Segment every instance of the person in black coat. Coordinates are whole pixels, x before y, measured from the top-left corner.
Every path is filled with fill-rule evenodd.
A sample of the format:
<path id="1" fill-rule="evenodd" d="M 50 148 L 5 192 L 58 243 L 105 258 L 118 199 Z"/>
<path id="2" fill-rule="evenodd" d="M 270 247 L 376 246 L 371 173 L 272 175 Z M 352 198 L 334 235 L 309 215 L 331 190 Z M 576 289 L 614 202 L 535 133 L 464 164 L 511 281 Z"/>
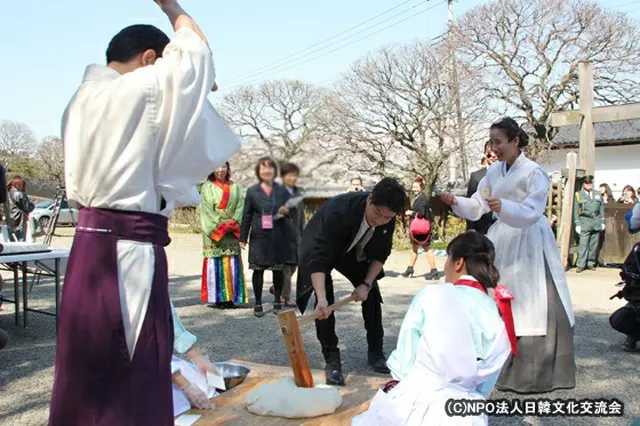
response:
<path id="1" fill-rule="evenodd" d="M 290 209 L 286 224 L 288 228 L 288 234 L 290 238 L 290 258 L 286 260 L 283 270 L 283 288 L 280 302 L 286 307 L 298 307 L 291 299 L 291 293 L 292 289 L 291 282 L 293 274 L 296 272 L 298 261 L 298 254 L 302 232 L 305 225 L 305 217 L 304 206 L 302 203 L 297 206 Z M 298 197 L 302 195 L 302 191 L 297 185 L 297 181 L 300 171 L 297 165 L 290 163 L 286 163 L 281 166 L 281 176 L 284 187 L 289 193 L 291 197 Z M 275 295 L 275 290 L 273 286 L 270 289 L 270 293 Z"/>
<path id="2" fill-rule="evenodd" d="M 286 261 L 291 258 L 287 221 L 289 212 L 284 206 L 290 195 L 282 186 L 274 182 L 277 171 L 276 163 L 268 157 L 262 157 L 257 163 L 255 170 L 259 183 L 247 189 L 245 197 L 240 239 L 240 247 L 244 249 L 250 236 L 249 247 L 249 267 L 253 272 L 252 282 L 255 299 L 254 314 L 259 317 L 265 316 L 262 305 L 262 293 L 264 281 L 264 270 L 272 271 L 275 296 L 274 307 L 274 313 L 278 313 L 282 308 L 280 298 L 283 286 L 283 269 Z M 277 212 L 286 216 L 279 219 L 273 219 Z"/>
<path id="3" fill-rule="evenodd" d="M 433 251 L 430 246 L 433 231 L 432 227 L 430 231 L 427 235 L 411 235 L 412 248 L 412 252 L 407 270 L 402 274 L 405 278 L 412 276 L 414 272 L 414 267 L 418 257 L 418 252 L 420 247 L 424 248 L 430 267 L 430 272 L 424 277 L 428 280 L 438 280 L 442 275 L 437 269 Z M 422 218 L 428 220 L 433 227 L 434 219 L 427 196 L 424 192 L 424 182 L 421 177 L 417 177 L 412 184 L 412 190 L 416 196 L 411 209 L 405 212 L 405 215 L 409 217 L 412 221 L 416 218 Z"/>
<path id="4" fill-rule="evenodd" d="M 325 372 L 327 384 L 344 386 L 338 341 L 335 331 L 335 315 L 328 312 L 328 306 L 335 302 L 331 272 L 335 269 L 347 278 L 355 288 L 353 295 L 362 302 L 362 312 L 367 332 L 368 350 L 368 362 L 376 372 L 389 374 L 383 349 L 382 302 L 378 281 L 384 276 L 383 266 L 391 252 L 396 214 L 402 214 L 407 196 L 401 185 L 395 179 L 385 178 L 376 185 L 372 192 L 351 192 L 337 196 L 329 200 L 316 212 L 303 231 L 298 269 L 297 292 L 297 304 L 303 314 L 313 291 L 316 296 L 315 304 L 316 312 L 322 313 L 322 319 L 316 321 L 316 329 L 326 363 Z"/>
<path id="5" fill-rule="evenodd" d="M 491 151 L 490 142 L 486 142 L 484 150 L 486 163 L 486 166 L 470 174 L 466 198 L 470 198 L 476 191 L 480 182 L 486 175 L 489 166 L 491 166 L 497 159 L 496 155 Z M 472 230 L 486 235 L 490 227 L 495 221 L 492 211 L 484 215 L 477 221 L 471 221 L 467 220 L 467 231 Z"/>

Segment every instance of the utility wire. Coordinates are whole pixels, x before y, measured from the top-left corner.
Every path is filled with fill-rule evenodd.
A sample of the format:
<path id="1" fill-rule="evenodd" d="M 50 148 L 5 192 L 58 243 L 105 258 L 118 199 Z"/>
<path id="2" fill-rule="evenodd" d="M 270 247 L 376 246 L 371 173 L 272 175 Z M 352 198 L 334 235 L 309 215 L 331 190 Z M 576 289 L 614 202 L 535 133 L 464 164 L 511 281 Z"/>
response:
<path id="1" fill-rule="evenodd" d="M 271 63 L 234 78 L 229 82 L 234 82 L 235 80 L 244 79 L 251 76 L 256 73 L 274 65 L 278 64 L 283 61 L 299 55 L 336 38 L 362 26 L 410 2 L 415 0 L 406 0 L 401 3 L 386 10 L 373 17 L 328 38 L 320 41 L 306 48 L 292 54 L 283 57 Z"/>
<path id="2" fill-rule="evenodd" d="M 280 72 L 289 70 L 302 65 L 340 50 L 366 39 L 378 34 L 388 29 L 429 11 L 442 4 L 446 3 L 446 0 L 444 1 L 417 12 L 405 18 L 384 27 L 376 31 L 326 52 L 320 54 L 312 57 L 304 61 L 282 69 L 277 69 L 297 60 L 291 60 L 271 69 L 260 72 L 252 76 L 253 78 L 249 81 L 241 82 L 227 86 L 220 91 L 231 89 L 245 84 L 249 84 L 257 80 L 259 76 L 268 72 Z M 379 23 L 367 28 L 352 35 L 358 35 L 381 24 Z M 407 11 L 417 7 L 418 6 L 413 7 L 393 16 L 389 19 L 405 13 Z M 438 39 L 445 34 L 439 36 L 434 38 L 434 40 Z M 302 57 L 302 59 L 310 54 L 308 54 Z M 330 45 L 326 47 L 332 47 Z"/>

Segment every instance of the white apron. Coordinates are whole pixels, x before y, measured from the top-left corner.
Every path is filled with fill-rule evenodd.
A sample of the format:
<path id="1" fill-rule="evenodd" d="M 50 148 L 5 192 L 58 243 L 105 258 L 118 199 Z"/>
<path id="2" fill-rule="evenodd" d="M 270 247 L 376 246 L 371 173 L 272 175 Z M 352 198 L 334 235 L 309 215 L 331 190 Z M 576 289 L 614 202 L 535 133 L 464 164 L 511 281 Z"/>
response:
<path id="1" fill-rule="evenodd" d="M 571 326 L 575 324 L 570 294 L 558 247 L 550 225 L 544 214 L 546 206 L 549 183 L 548 175 L 534 162 L 521 155 L 507 173 L 503 162 L 493 164 L 478 186 L 478 190 L 471 198 L 457 197 L 458 205 L 452 207 L 455 214 L 470 220 L 478 220 L 481 215 L 490 211 L 486 200 L 480 195 L 484 187 L 489 186 L 492 198 L 500 198 L 502 202 L 501 212 L 493 215 L 498 219 L 489 230 L 487 236 L 495 244 L 496 254 L 495 264 L 500 274 L 500 284 L 508 288 L 515 298 L 512 302 L 514 321 L 517 336 L 545 336 L 547 331 L 547 299 L 545 265 L 545 258 Z"/>
<path id="2" fill-rule="evenodd" d="M 379 390 L 372 401 L 368 411 L 352 419 L 352 426 L 373 426 L 404 425 L 408 426 L 431 425 L 447 425 L 466 426 L 487 425 L 486 415 L 471 417 L 448 417 L 445 408 L 448 399 L 471 399 L 484 400 L 483 396 L 477 392 L 476 388 L 501 370 L 511 351 L 509 340 L 505 330 L 502 337 L 495 340 L 486 359 L 478 361 L 468 316 L 463 304 L 457 302 L 458 293 L 452 284 L 443 284 L 432 287 L 429 298 L 425 298 L 425 311 L 433 313 L 433 318 L 442 318 L 438 321 L 425 321 L 413 367 L 404 379 L 394 388 L 387 393 Z"/>

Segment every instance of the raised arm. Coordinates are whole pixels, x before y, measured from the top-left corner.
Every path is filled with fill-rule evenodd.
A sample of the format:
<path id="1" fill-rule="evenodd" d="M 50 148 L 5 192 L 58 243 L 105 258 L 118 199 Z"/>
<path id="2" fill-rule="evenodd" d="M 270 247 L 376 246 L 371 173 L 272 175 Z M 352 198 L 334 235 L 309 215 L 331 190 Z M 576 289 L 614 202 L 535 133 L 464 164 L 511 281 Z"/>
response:
<path id="1" fill-rule="evenodd" d="M 152 98 L 154 109 L 157 113 L 155 133 L 158 141 L 158 190 L 169 203 L 227 160 L 241 148 L 240 140 L 214 108 L 208 99 L 215 82 L 215 72 L 212 53 L 202 32 L 195 22 L 175 1 L 156 0 L 173 24 L 176 31 L 171 41 L 166 47 L 161 58 L 149 69 L 140 72 L 152 72 L 156 81 L 156 90 Z"/>
<path id="2" fill-rule="evenodd" d="M 530 174 L 527 186 L 527 193 L 529 194 L 525 200 L 521 203 L 503 199 L 501 201 L 501 210 L 498 214 L 499 219 L 511 227 L 524 229 L 535 223 L 543 216 L 547 202 L 548 190 L 550 182 L 548 175 L 541 169 L 537 168 Z"/>
<path id="3" fill-rule="evenodd" d="M 176 0 L 155 0 L 162 10 L 168 17 L 175 31 L 177 32 L 183 28 L 190 29 L 200 37 L 202 41 L 208 45 L 208 42 L 205 36 L 193 18 L 186 13 Z"/>

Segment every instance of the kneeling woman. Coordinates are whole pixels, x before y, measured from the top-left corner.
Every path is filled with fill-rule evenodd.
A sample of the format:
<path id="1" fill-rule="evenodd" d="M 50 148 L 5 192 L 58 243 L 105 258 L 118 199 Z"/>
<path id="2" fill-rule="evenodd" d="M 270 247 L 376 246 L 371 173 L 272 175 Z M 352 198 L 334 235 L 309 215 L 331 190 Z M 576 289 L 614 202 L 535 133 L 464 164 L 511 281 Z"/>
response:
<path id="1" fill-rule="evenodd" d="M 494 293 L 499 305 L 488 295 L 488 289 L 496 286 L 499 276 L 493 263 L 495 255 L 493 244 L 483 234 L 468 232 L 457 237 L 449 244 L 447 261 L 445 265 L 445 283 L 428 285 L 415 296 L 403 321 L 396 349 L 386 361 L 394 380 L 377 393 L 368 411 L 353 419 L 352 425 L 398 425 L 465 424 L 482 425 L 487 424 L 486 416 L 453 418 L 447 416 L 445 406 L 448 399 L 485 399 L 493 389 L 504 364 L 515 348 L 515 336 L 510 308 L 511 296 L 504 287 L 496 287 Z"/>

